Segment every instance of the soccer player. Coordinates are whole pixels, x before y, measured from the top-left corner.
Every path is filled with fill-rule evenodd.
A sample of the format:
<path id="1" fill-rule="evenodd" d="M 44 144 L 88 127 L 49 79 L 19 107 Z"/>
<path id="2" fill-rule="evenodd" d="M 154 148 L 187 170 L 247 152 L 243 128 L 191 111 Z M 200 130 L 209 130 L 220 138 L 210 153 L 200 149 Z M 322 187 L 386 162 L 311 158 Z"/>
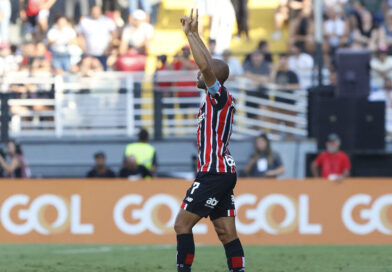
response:
<path id="1" fill-rule="evenodd" d="M 235 224 L 235 210 L 233 190 L 237 180 L 234 160 L 227 149 L 232 131 L 233 118 L 235 111 L 235 101 L 228 91 L 223 85 L 229 75 L 229 68 L 222 60 L 212 59 L 209 52 L 198 34 L 198 10 L 194 19 L 192 10 L 190 16 L 181 18 L 182 28 L 188 39 L 195 61 L 199 68 L 197 87 L 206 91 L 206 97 L 199 111 L 198 118 L 197 140 L 198 146 L 198 173 L 194 182 L 187 192 L 174 226 L 177 236 L 177 267 L 179 272 L 191 271 L 195 251 L 195 247 L 192 229 L 202 217 L 210 217 L 213 223 L 218 236 L 225 249 L 229 271 L 245 271 L 244 252 L 240 241 L 237 236 Z"/>

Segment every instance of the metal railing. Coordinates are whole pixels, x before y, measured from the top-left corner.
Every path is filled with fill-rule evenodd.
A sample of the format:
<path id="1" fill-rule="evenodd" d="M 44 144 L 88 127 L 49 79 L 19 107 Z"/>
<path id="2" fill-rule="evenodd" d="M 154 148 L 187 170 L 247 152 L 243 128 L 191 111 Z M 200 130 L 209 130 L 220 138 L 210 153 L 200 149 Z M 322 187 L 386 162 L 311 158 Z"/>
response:
<path id="1" fill-rule="evenodd" d="M 193 87 L 181 87 L 178 82 L 194 81 L 196 77 L 196 71 L 181 72 L 163 71 L 152 75 L 139 72 L 135 73 L 100 73 L 88 78 L 74 77 L 28 77 L 15 74 L 0 79 L 0 84 L 3 95 L 8 94 L 8 103 L 11 113 L 9 121 L 9 136 L 14 137 L 25 137 L 38 136 L 55 137 L 112 136 L 134 136 L 141 127 L 146 128 L 157 137 L 194 137 L 197 123 L 196 116 L 202 99 L 205 94 Z M 257 135 L 262 131 L 269 133 L 273 139 L 281 139 L 285 137 L 307 137 L 307 92 L 302 90 L 288 91 L 279 90 L 273 85 L 265 86 L 261 89 L 254 86 L 252 82 L 244 78 L 236 78 L 236 80 L 227 83 L 227 87 L 232 93 L 237 101 L 236 105 L 237 111 L 233 133 L 233 138 L 241 138 Z M 11 90 L 13 85 L 22 85 L 24 84 L 36 85 L 43 92 L 53 92 L 53 98 L 43 98 L 38 95 L 26 98 L 16 98 Z"/>

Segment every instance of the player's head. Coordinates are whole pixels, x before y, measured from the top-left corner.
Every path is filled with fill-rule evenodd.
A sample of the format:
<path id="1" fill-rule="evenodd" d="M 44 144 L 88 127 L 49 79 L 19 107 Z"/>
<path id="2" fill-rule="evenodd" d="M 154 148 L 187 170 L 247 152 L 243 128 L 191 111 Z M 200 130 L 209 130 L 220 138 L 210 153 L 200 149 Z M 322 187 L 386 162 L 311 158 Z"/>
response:
<path id="1" fill-rule="evenodd" d="M 211 64 L 212 70 L 220 84 L 223 85 L 228 78 L 229 76 L 229 68 L 227 64 L 223 61 L 218 59 L 212 59 Z M 207 89 L 206 85 L 204 81 L 203 75 L 199 71 L 197 78 L 197 88 L 202 89 L 206 90 Z"/>

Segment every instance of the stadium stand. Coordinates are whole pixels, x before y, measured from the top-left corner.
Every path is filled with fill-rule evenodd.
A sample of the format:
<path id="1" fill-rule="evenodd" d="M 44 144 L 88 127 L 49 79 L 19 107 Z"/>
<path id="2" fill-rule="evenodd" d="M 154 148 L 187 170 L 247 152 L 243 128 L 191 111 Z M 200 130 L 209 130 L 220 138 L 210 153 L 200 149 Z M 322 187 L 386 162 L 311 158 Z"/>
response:
<path id="1" fill-rule="evenodd" d="M 1 23 L 2 27 L 13 30 L 8 32 L 2 31 L 0 38 L 0 85 L 2 93 L 2 142 L 11 136 L 26 144 L 26 156 L 37 176 L 54 176 L 55 170 L 44 170 L 67 165 L 67 159 L 60 159 L 52 167 L 50 161 L 38 159 L 29 151 L 37 140 L 38 145 L 45 149 L 44 143 L 58 143 L 59 149 L 53 154 L 59 154 L 64 146 L 62 141 L 84 142 L 90 140 L 97 143 L 80 163 L 81 167 L 71 176 L 79 176 L 86 171 L 92 155 L 107 138 L 108 143 L 118 141 L 121 146 L 135 136 L 141 128 L 146 128 L 154 138 L 156 144 L 160 145 L 159 140 L 180 139 L 193 145 L 195 117 L 201 97 L 193 86 L 197 71 L 186 60 L 185 37 L 179 29 L 178 19 L 198 2 L 192 0 L 182 1 L 170 0 L 154 1 L 151 14 L 138 9 L 129 14 L 128 7 L 119 2 L 112 6 L 99 1 L 87 1 L 89 7 L 104 3 L 105 16 L 99 15 L 99 8 L 94 9 L 98 21 L 80 16 L 86 14 L 85 5 L 71 12 L 65 8 L 64 0 L 53 1 L 48 18 L 49 27 L 43 28 L 40 21 L 36 28 L 33 12 L 46 12 L 26 10 L 15 0 L 2 2 L 0 8 L 9 20 Z M 315 58 L 315 23 L 311 14 L 311 7 L 306 0 L 303 7 L 284 6 L 286 1 L 272 0 L 252 0 L 248 2 L 249 16 L 249 39 L 234 36 L 237 32 L 234 13 L 229 0 L 210 1 L 229 8 L 210 13 L 205 11 L 202 29 L 203 39 L 215 45 L 215 56 L 242 63 L 245 73 L 240 70 L 226 85 L 237 98 L 237 115 L 233 134 L 236 144 L 249 146 L 243 150 L 248 150 L 254 137 L 265 131 L 277 147 L 285 150 L 286 140 L 291 150 L 303 149 L 316 151 L 316 144 L 310 145 L 308 126 L 313 126 L 308 95 L 307 87 L 317 86 L 317 62 Z M 376 6 L 366 7 L 357 3 L 353 5 L 343 4 L 333 5 L 334 1 L 325 1 L 325 18 L 323 24 L 325 30 L 323 84 L 334 91 L 341 81 L 336 80 L 337 71 L 343 79 L 343 68 L 338 66 L 333 55 L 340 49 L 372 50 L 370 90 L 369 101 L 386 101 L 385 122 L 387 141 L 391 136 L 392 120 L 389 47 L 390 13 L 380 14 Z M 298 167 L 305 170 L 305 158 L 301 158 L 301 163 L 289 161 L 292 155 L 281 152 L 287 171 L 283 177 L 304 177 L 303 171 L 291 170 Z M 88 40 L 102 39 L 99 19 L 107 28 L 105 41 L 109 46 L 95 51 L 88 47 Z M 290 21 L 285 20 L 278 39 L 276 33 L 276 15 L 288 8 Z M 110 151 L 104 150 L 108 155 L 108 163 L 117 169 L 121 164 L 121 152 L 115 160 Z M 188 148 L 182 164 L 184 172 L 189 170 L 192 151 Z M 172 172 L 175 163 L 181 164 L 180 160 L 159 169 L 158 173 Z M 59 15 L 64 15 L 64 9 L 71 20 L 55 21 Z M 331 33 L 334 23 L 339 26 L 335 33 Z M 227 33 L 231 39 L 225 48 Z M 240 159 L 240 164 L 244 166 L 246 159 Z M 248 159 L 249 154 L 239 155 Z M 222 12 L 226 21 L 222 22 Z"/>

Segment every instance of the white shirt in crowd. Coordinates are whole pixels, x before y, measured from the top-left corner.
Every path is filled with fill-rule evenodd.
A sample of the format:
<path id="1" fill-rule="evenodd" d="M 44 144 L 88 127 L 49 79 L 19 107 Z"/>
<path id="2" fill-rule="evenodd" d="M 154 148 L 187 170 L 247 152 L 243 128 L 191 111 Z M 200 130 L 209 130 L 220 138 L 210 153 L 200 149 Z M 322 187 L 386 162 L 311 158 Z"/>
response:
<path id="1" fill-rule="evenodd" d="M 346 24 L 344 20 L 340 18 L 337 18 L 333 20 L 329 19 L 324 22 L 324 26 L 325 34 L 328 35 L 334 35 L 328 39 L 329 44 L 333 47 L 337 47 L 340 43 L 340 38 L 344 35 L 346 27 Z"/>
<path id="2" fill-rule="evenodd" d="M 383 89 L 379 89 L 379 90 L 371 92 L 369 96 L 369 101 L 385 101 L 386 109 L 386 118 L 385 122 L 386 122 L 385 126 L 386 130 L 390 133 L 392 133 L 392 93 L 391 91 L 387 92 L 387 91 Z"/>
<path id="3" fill-rule="evenodd" d="M 384 79 L 376 72 L 373 70 L 375 69 L 382 72 L 385 72 L 389 70 L 388 75 L 391 79 L 392 77 L 392 56 L 387 56 L 389 57 L 386 57 L 385 61 L 381 61 L 380 59 L 376 57 L 371 59 L 370 65 L 372 70 L 372 78 L 373 84 L 375 84 L 378 88 L 382 87 L 384 83 Z"/>
<path id="4" fill-rule="evenodd" d="M 142 23 L 137 29 L 134 25 L 129 25 L 124 28 L 122 36 L 122 40 L 126 42 L 127 44 L 131 44 L 137 48 L 138 48 L 144 45 L 146 41 L 150 40 L 153 36 L 154 32 L 154 29 L 152 25 L 147 23 Z"/>
<path id="5" fill-rule="evenodd" d="M 77 35 L 75 30 L 71 27 L 64 27 L 63 29 L 59 29 L 55 24 L 48 32 L 47 37 L 50 42 L 52 42 L 51 49 L 56 52 L 59 53 L 69 53 L 69 43 L 76 38 Z"/>
<path id="6" fill-rule="evenodd" d="M 232 76 L 242 75 L 244 72 L 243 68 L 240 62 L 237 58 L 233 57 L 230 57 L 227 62 L 227 63 L 229 67 L 231 77 Z"/>
<path id="7" fill-rule="evenodd" d="M 314 66 L 314 61 L 312 57 L 308 54 L 306 53 L 302 53 L 297 56 L 291 56 L 288 58 L 289 68 L 290 70 L 294 71 L 297 75 L 299 79 L 300 85 L 302 89 L 307 89 L 312 86 L 312 70 Z"/>
<path id="8" fill-rule="evenodd" d="M 87 18 L 82 19 L 79 25 L 79 33 L 84 36 L 86 44 L 86 54 L 93 56 L 100 56 L 104 55 L 105 51 L 108 47 L 112 39 L 112 32 L 115 31 L 116 27 L 113 21 L 109 18 L 105 16 L 102 16 L 96 20 L 90 17 L 85 17 Z"/>
<path id="9" fill-rule="evenodd" d="M 3 42 L 7 42 L 9 39 L 8 35 L 9 33 L 8 28 L 11 15 L 11 5 L 10 0 L 0 0 L 0 17 L 2 18 L 0 21 L 0 43 Z"/>
<path id="10" fill-rule="evenodd" d="M 340 5 L 344 5 L 349 1 L 347 0 L 324 0 L 324 4 L 328 7 L 334 7 Z"/>
<path id="11" fill-rule="evenodd" d="M 232 4 L 230 0 L 214 0 L 216 1 L 211 1 L 214 5 L 214 11 L 211 24 L 210 38 L 216 40 L 216 44 L 215 51 L 217 54 L 221 54 L 225 49 L 229 48 L 231 43 L 233 30 L 235 23 L 235 12 Z"/>

